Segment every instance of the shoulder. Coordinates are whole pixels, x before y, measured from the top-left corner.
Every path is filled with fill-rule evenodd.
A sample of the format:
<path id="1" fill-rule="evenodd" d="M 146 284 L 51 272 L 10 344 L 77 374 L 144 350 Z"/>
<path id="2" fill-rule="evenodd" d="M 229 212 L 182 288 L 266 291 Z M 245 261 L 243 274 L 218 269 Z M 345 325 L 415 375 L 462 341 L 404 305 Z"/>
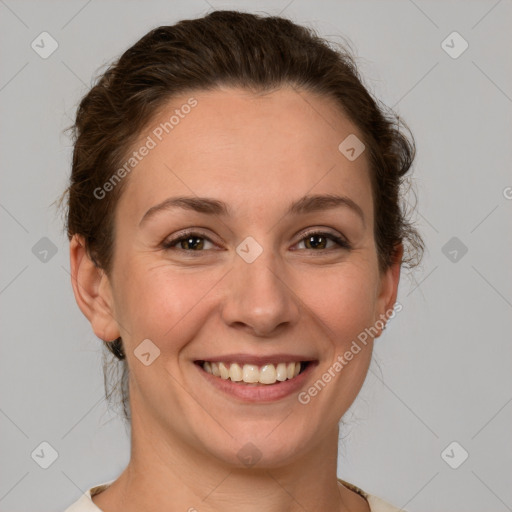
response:
<path id="1" fill-rule="evenodd" d="M 359 494 L 364 497 L 367 501 L 369 505 L 371 512 L 406 512 L 405 510 L 398 508 L 379 498 L 364 491 L 355 485 L 338 478 L 338 481 L 342 483 L 346 487 Z"/>
<path id="2" fill-rule="evenodd" d="M 92 496 L 106 489 L 114 480 L 91 487 L 87 492 L 86 492 L 75 502 L 63 512 L 101 512 L 100 508 L 96 506 L 92 500 Z"/>

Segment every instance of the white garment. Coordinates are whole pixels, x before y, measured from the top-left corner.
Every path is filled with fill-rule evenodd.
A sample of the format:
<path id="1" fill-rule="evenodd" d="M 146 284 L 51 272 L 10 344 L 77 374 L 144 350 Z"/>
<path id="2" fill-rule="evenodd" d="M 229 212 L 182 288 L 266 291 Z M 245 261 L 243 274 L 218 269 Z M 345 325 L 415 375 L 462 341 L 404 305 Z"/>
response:
<path id="1" fill-rule="evenodd" d="M 115 480 L 112 480 L 105 483 L 92 487 L 73 504 L 63 512 L 101 512 L 101 509 L 94 504 L 91 497 L 106 489 Z M 363 496 L 368 502 L 371 512 L 407 512 L 402 509 L 397 508 L 384 501 L 376 496 L 370 495 L 354 485 L 341 479 L 338 479 L 343 485 Z"/>

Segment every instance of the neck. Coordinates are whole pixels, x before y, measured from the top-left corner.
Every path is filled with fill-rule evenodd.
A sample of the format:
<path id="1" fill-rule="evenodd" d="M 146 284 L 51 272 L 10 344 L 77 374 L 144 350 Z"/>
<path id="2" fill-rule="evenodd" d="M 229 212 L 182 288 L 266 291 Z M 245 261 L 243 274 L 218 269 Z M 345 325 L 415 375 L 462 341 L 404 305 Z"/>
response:
<path id="1" fill-rule="evenodd" d="M 264 510 L 270 512 L 298 512 L 318 510 L 343 512 L 348 511 L 370 511 L 365 499 L 338 483 L 336 474 L 337 466 L 338 428 L 322 438 L 320 444 L 298 458 L 285 465 L 262 468 L 241 468 L 232 466 L 192 447 L 177 439 L 169 439 L 169 433 L 143 428 L 134 416 L 132 420 L 132 450 L 130 462 L 119 478 L 106 490 L 93 499 L 94 503 L 105 512 L 152 510 L 156 512 L 168 512 L 172 510 L 195 512 L 254 512 Z"/>

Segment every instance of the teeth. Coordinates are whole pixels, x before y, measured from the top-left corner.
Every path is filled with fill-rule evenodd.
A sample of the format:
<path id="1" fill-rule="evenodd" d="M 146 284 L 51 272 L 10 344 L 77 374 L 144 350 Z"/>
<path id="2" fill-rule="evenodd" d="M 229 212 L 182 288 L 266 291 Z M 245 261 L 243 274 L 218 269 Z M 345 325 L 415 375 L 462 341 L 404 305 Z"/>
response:
<path id="1" fill-rule="evenodd" d="M 219 365 L 216 363 L 211 363 L 211 373 L 215 376 L 219 377 L 220 376 Z"/>
<path id="2" fill-rule="evenodd" d="M 276 382 L 276 367 L 272 364 L 267 364 L 262 367 L 259 373 L 259 382 L 265 384 L 272 384 Z M 298 365 L 300 370 L 300 362 Z"/>
<path id="3" fill-rule="evenodd" d="M 287 378 L 287 365 L 284 363 L 279 363 L 276 368 L 276 379 L 279 381 L 285 381 Z"/>
<path id="4" fill-rule="evenodd" d="M 258 367 L 254 365 L 250 365 L 246 364 L 243 368 L 242 380 L 247 383 L 255 383 L 259 382 L 259 372 Z"/>
<path id="5" fill-rule="evenodd" d="M 277 381 L 281 382 L 296 377 L 300 372 L 301 366 L 301 362 L 280 363 L 276 365 L 269 363 L 260 367 L 250 364 L 240 365 L 236 363 L 229 364 L 222 362 L 217 363 L 213 362 L 204 362 L 202 366 L 206 372 L 212 374 L 225 380 L 229 379 L 235 382 L 242 382 L 250 384 L 273 384 Z"/>
<path id="6" fill-rule="evenodd" d="M 287 366 L 287 377 L 288 379 L 292 379 L 294 377 L 295 373 L 295 363 L 288 363 Z"/>
<path id="7" fill-rule="evenodd" d="M 224 363 L 220 362 L 219 365 L 220 376 L 222 379 L 227 380 L 229 376 L 229 370 Z M 206 371 L 208 371 L 207 368 Z M 206 362 L 205 365 L 207 364 Z"/>
<path id="8" fill-rule="evenodd" d="M 238 382 L 243 380 L 243 374 L 242 369 L 238 364 L 234 363 L 235 364 L 231 364 L 229 372 L 229 378 L 233 381 Z"/>

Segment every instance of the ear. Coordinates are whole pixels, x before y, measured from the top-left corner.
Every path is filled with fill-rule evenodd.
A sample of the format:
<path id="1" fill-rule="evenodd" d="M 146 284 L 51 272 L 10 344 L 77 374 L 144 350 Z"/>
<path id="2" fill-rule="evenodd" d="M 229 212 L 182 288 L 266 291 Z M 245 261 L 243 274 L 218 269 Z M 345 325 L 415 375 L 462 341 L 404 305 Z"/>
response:
<path id="1" fill-rule="evenodd" d="M 113 341 L 120 336 L 119 328 L 114 316 L 112 292 L 109 279 L 102 269 L 98 268 L 87 253 L 83 237 L 75 234 L 70 243 L 70 262 L 72 285 L 75 298 L 80 309 L 89 321 L 97 337 L 105 341 Z"/>
<path id="2" fill-rule="evenodd" d="M 395 255 L 392 263 L 381 275 L 379 291 L 378 292 L 375 323 L 375 327 L 378 331 L 376 338 L 380 336 L 389 316 L 393 310 L 396 301 L 400 276 L 401 265 L 404 251 L 403 244 L 395 245 Z"/>

